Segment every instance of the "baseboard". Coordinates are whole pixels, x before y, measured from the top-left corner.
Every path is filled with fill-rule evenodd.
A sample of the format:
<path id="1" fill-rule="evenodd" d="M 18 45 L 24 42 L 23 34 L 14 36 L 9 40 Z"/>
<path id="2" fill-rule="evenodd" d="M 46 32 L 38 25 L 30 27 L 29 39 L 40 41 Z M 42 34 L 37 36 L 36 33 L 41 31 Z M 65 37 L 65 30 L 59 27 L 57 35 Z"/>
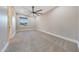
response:
<path id="1" fill-rule="evenodd" d="M 52 33 L 39 29 L 37 29 L 37 30 L 50 35 L 60 38 L 66 40 L 70 41 L 74 43 L 78 43 L 78 41 L 70 38 L 65 37 Z"/>
<path id="2" fill-rule="evenodd" d="M 8 46 L 9 46 L 9 42 L 7 42 L 1 51 L 1 52 L 5 52 Z"/>
<path id="3" fill-rule="evenodd" d="M 37 30 L 35 29 L 25 29 L 23 30 L 18 30 L 15 32 L 19 32 L 31 30 Z"/>

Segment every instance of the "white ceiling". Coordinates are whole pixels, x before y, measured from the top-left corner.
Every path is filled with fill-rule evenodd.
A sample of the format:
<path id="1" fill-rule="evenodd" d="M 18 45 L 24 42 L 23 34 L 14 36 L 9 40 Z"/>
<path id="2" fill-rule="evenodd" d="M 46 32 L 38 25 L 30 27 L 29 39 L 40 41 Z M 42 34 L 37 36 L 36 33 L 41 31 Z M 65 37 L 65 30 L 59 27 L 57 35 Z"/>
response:
<path id="1" fill-rule="evenodd" d="M 16 6 L 14 7 L 16 12 L 17 13 L 26 15 L 30 15 L 30 14 L 32 10 L 32 6 Z M 56 7 L 54 6 L 35 6 L 35 11 L 41 9 L 43 10 L 41 11 L 40 12 L 40 13 L 44 13 L 43 14 Z"/>

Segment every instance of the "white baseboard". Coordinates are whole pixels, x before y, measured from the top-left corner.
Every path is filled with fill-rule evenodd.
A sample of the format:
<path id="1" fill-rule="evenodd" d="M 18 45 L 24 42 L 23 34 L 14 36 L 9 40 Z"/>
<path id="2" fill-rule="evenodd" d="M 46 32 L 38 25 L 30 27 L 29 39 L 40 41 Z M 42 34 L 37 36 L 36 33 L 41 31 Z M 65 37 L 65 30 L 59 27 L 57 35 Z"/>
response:
<path id="1" fill-rule="evenodd" d="M 9 46 L 9 42 L 7 42 L 1 51 L 1 52 L 5 52 L 8 46 Z"/>
<path id="2" fill-rule="evenodd" d="M 77 40 L 65 37 L 52 33 L 39 29 L 37 29 L 37 30 L 50 35 L 60 38 L 66 40 L 70 41 L 74 43 L 78 43 L 78 41 Z"/>
<path id="3" fill-rule="evenodd" d="M 35 29 L 24 29 L 22 30 L 18 30 L 15 32 L 19 32 L 31 30 L 37 30 Z"/>

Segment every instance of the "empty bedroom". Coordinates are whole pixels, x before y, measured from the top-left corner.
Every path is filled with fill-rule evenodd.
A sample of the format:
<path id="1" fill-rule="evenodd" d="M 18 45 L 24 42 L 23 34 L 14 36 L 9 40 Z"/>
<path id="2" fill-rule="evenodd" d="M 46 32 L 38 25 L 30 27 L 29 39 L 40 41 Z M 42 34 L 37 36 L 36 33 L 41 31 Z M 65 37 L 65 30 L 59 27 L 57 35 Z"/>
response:
<path id="1" fill-rule="evenodd" d="M 3 52 L 79 52 L 79 40 L 78 36 L 79 30 L 78 32 L 79 26 L 78 28 L 79 22 L 78 24 L 79 18 L 79 7 L 77 6 L 0 6 L 0 51 Z"/>

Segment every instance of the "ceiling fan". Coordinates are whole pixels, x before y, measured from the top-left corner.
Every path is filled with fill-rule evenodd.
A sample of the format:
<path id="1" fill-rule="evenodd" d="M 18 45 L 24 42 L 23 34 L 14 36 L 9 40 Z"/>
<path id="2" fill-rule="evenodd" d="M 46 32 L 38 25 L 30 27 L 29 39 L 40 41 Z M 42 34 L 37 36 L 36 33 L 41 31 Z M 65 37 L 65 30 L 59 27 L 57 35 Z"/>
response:
<path id="1" fill-rule="evenodd" d="M 33 16 L 37 15 L 35 16 L 39 16 L 43 13 L 39 13 L 43 10 L 41 9 L 35 11 L 35 7 L 33 5 L 32 7 L 32 11 L 30 12 L 34 15 Z"/>

